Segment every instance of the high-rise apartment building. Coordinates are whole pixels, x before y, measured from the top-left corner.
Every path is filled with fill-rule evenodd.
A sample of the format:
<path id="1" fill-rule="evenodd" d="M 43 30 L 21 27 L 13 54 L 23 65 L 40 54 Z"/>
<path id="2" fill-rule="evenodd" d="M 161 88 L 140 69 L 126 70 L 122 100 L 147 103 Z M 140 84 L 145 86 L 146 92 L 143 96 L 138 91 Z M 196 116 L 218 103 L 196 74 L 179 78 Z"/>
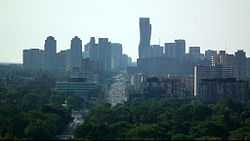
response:
<path id="1" fill-rule="evenodd" d="M 27 50 L 23 50 L 23 65 L 24 69 L 29 70 L 41 70 L 43 69 L 44 61 L 43 63 L 44 58 L 44 54 L 43 50 L 37 49 L 29 49 Z"/>
<path id="2" fill-rule="evenodd" d="M 108 38 L 99 38 L 98 42 L 98 46 L 100 50 L 100 61 L 99 61 L 101 66 L 102 66 L 101 68 L 106 72 L 110 72 L 111 70 L 111 53 L 110 42 L 109 44 Z"/>
<path id="3" fill-rule="evenodd" d="M 82 42 L 80 38 L 76 36 L 71 40 L 70 58 L 70 67 L 71 65 L 70 69 L 72 69 L 69 71 L 78 70 L 80 72 L 81 72 L 80 68 L 81 70 L 82 56 Z"/>
<path id="4" fill-rule="evenodd" d="M 216 63 L 217 65 L 217 59 L 218 61 L 217 57 L 218 59 L 218 55 L 216 50 L 206 50 L 205 53 L 205 57 L 208 61 L 209 59 L 210 65 L 215 66 Z"/>
<path id="5" fill-rule="evenodd" d="M 139 52 L 139 59 L 146 58 L 150 57 L 150 46 L 151 36 L 152 28 L 150 23 L 150 19 L 148 18 L 140 18 L 139 24 L 140 30 L 140 35 Z"/>
<path id="6" fill-rule="evenodd" d="M 110 44 L 111 50 L 111 66 L 112 70 L 117 70 L 121 69 L 122 55 L 123 55 L 122 52 L 123 54 L 122 48 L 122 44 L 118 43 L 112 43 Z"/>
<path id="7" fill-rule="evenodd" d="M 193 47 L 189 47 L 189 55 L 192 57 L 196 58 L 200 58 L 201 54 L 200 49 L 200 47 L 196 47 L 192 46 Z"/>
<path id="8" fill-rule="evenodd" d="M 89 43 L 87 43 L 84 47 L 84 58 L 90 58 L 90 54 L 91 50 L 90 52 L 91 48 L 92 48 L 96 45 L 95 41 L 95 37 L 91 37 Z"/>
<path id="9" fill-rule="evenodd" d="M 48 71 L 55 71 L 56 69 L 56 52 L 57 48 L 56 50 L 57 43 L 54 37 L 50 36 L 45 40 L 44 51 L 44 69 Z"/>
<path id="10" fill-rule="evenodd" d="M 205 66 L 197 65 L 199 66 L 195 66 L 194 71 L 194 96 L 199 96 L 200 92 L 200 83 L 202 79 L 221 79 L 234 78 L 233 73 L 233 67 L 231 66 L 220 65 L 210 66 Z"/>
<path id="11" fill-rule="evenodd" d="M 174 43 L 165 43 L 165 55 L 170 58 L 176 58 L 176 52 L 175 47 L 176 49 L 176 44 Z"/>
<path id="12" fill-rule="evenodd" d="M 235 67 L 234 71 L 235 69 L 235 77 L 241 80 L 243 80 L 247 78 L 247 61 L 246 52 L 245 52 L 242 50 L 238 50 L 235 54 L 235 64 L 234 69 Z"/>
<path id="13" fill-rule="evenodd" d="M 152 45 L 151 48 L 150 57 L 159 57 L 163 56 L 163 47 L 162 47 L 159 45 Z"/>
<path id="14" fill-rule="evenodd" d="M 175 51 L 176 49 L 175 54 L 176 52 L 176 57 L 179 59 L 183 59 L 185 56 L 186 48 L 186 44 L 185 40 L 175 40 L 176 47 L 175 45 L 176 48 Z"/>

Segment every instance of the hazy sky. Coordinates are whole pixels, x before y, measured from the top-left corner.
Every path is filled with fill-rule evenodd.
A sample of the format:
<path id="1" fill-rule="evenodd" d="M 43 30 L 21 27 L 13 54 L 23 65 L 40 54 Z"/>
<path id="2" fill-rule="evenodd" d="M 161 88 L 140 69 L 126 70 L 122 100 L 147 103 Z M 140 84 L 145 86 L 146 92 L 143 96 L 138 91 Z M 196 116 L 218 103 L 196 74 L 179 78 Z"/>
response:
<path id="1" fill-rule="evenodd" d="M 50 35 L 54 36 L 58 42 L 57 50 L 69 49 L 71 38 L 76 35 L 80 37 L 85 45 L 91 36 L 102 37 L 108 37 L 113 42 L 118 42 L 123 44 L 124 52 L 135 59 L 138 55 L 139 33 L 139 17 L 150 17 L 152 28 L 152 44 L 170 42 L 176 39 L 185 39 L 187 42 L 187 46 L 201 46 L 203 51 L 208 48 L 215 49 L 225 49 L 230 53 L 238 49 L 244 49 L 250 56 L 250 0 L 0 0 L 0 62 L 22 62 L 22 50 L 30 48 L 43 48 L 45 38 Z"/>

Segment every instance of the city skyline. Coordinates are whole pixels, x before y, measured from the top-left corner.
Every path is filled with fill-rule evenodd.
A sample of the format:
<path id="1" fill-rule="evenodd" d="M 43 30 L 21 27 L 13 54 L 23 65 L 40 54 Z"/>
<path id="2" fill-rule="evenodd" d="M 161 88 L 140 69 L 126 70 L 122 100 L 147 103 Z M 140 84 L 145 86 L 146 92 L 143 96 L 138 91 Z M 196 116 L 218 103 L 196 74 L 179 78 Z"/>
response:
<path id="1" fill-rule="evenodd" d="M 84 45 L 88 42 L 90 37 L 106 37 L 115 42 L 123 43 L 124 52 L 133 58 L 134 62 L 138 56 L 139 34 L 139 28 L 138 21 L 139 17 L 149 17 L 150 21 L 153 26 L 151 40 L 151 44 L 166 43 L 178 39 L 185 39 L 187 42 L 187 47 L 192 46 L 200 46 L 203 52 L 207 49 L 224 49 L 231 53 L 239 49 L 244 49 L 249 57 L 250 49 L 248 43 L 250 36 L 250 29 L 246 27 L 249 25 L 250 21 L 248 17 L 250 1 L 246 0 L 236 1 L 238 0 L 219 0 L 221 1 L 209 0 L 204 1 L 192 0 L 188 1 L 178 0 L 175 1 L 171 0 L 166 1 L 160 0 L 156 2 L 151 0 L 145 1 L 120 1 L 118 2 L 111 0 L 103 2 L 98 0 L 92 1 L 82 1 L 74 0 L 73 2 L 65 1 L 40 1 L 33 2 L 29 0 L 25 1 L 10 0 L 1 2 L 0 14 L 3 19 L 1 23 L 1 45 L 0 62 L 13 62 L 22 63 L 22 50 L 29 48 L 43 48 L 44 40 L 47 36 L 53 36 L 57 41 L 58 51 L 70 48 L 70 41 L 75 35 L 80 37 Z"/>

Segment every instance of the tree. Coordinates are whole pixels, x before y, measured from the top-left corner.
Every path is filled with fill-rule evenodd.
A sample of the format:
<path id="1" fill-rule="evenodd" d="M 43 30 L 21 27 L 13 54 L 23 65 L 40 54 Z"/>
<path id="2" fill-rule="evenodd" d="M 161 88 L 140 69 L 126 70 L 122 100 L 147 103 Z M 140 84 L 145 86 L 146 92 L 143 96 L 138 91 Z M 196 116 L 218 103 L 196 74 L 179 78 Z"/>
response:
<path id="1" fill-rule="evenodd" d="M 25 132 L 26 136 L 32 139 L 38 140 L 51 139 L 52 139 L 53 135 L 54 134 L 50 132 L 47 124 L 45 124 L 47 123 L 41 120 L 37 120 L 33 122 L 32 122 L 26 127 Z"/>

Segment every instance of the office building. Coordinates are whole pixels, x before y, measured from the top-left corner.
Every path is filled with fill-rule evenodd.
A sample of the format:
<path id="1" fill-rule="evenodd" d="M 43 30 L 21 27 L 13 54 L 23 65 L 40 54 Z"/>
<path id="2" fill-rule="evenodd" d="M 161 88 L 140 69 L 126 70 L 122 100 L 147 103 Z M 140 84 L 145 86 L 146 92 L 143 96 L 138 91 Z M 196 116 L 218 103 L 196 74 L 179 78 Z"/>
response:
<path id="1" fill-rule="evenodd" d="M 97 88 L 97 84 L 92 82 L 90 82 L 83 78 L 71 78 L 70 80 L 66 81 L 60 81 L 56 82 L 56 86 L 55 91 L 60 94 L 77 95 L 82 97 L 86 97 L 93 96 L 94 93 L 93 93 Z"/>

